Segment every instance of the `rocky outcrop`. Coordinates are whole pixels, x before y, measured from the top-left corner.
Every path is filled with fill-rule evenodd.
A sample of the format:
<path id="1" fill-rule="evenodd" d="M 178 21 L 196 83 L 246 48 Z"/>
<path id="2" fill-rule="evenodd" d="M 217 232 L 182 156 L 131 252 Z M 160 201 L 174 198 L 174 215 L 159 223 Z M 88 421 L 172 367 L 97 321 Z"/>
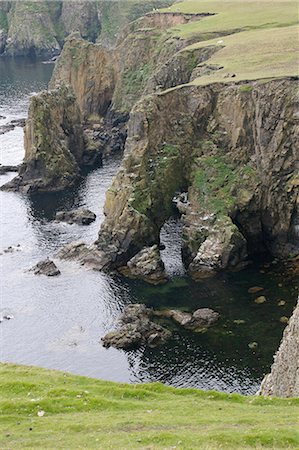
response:
<path id="1" fill-rule="evenodd" d="M 123 266 L 144 247 L 159 243 L 159 232 L 166 219 L 173 213 L 173 198 L 177 191 L 186 192 L 182 213 L 184 226 L 183 235 L 183 258 L 190 273 L 195 279 L 229 268 L 238 268 L 246 257 L 247 251 L 264 250 L 285 258 L 290 252 L 298 252 L 298 242 L 291 241 L 291 232 L 297 212 L 298 190 L 298 130 L 296 80 L 286 79 L 266 82 L 262 84 L 251 82 L 244 90 L 242 84 L 225 85 L 217 84 L 204 87 L 187 86 L 157 96 L 147 97 L 136 105 L 131 114 L 123 164 L 106 196 L 105 212 L 106 218 L 101 228 L 97 244 L 99 250 L 104 252 L 112 267 Z"/>
<path id="2" fill-rule="evenodd" d="M 271 373 L 266 376 L 263 381 L 259 393 L 259 395 L 281 397 L 299 397 L 299 303 L 298 303 L 288 324 L 284 332 L 282 340 L 278 351 L 274 357 L 274 363 L 271 368 Z"/>
<path id="3" fill-rule="evenodd" d="M 110 332 L 102 338 L 103 346 L 107 348 L 112 346 L 119 349 L 130 350 L 138 348 L 142 346 L 147 346 L 152 348 L 162 346 L 171 336 L 171 332 L 162 327 L 151 320 L 153 316 L 153 311 L 140 304 L 135 304 L 126 307 L 119 320 L 121 327 L 119 330 Z"/>
<path id="4" fill-rule="evenodd" d="M 139 253 L 129 260 L 126 266 L 122 268 L 120 267 L 118 271 L 128 277 L 133 278 L 139 278 L 151 284 L 157 285 L 165 283 L 167 280 L 164 264 L 161 259 L 160 252 L 157 245 L 142 249 Z"/>
<path id="5" fill-rule="evenodd" d="M 59 269 L 57 267 L 54 262 L 47 258 L 47 259 L 38 263 L 32 268 L 31 267 L 30 271 L 34 272 L 35 275 L 43 275 L 50 276 L 50 277 L 59 275 L 61 273 Z"/>
<path id="6" fill-rule="evenodd" d="M 85 146 L 81 121 L 81 115 L 73 93 L 69 88 L 63 87 L 53 91 L 45 91 L 31 98 L 28 116 L 25 128 L 25 159 L 17 177 L 3 187 L 6 189 L 20 190 L 26 192 L 49 191 L 59 191 L 75 183 L 79 176 L 79 168 L 84 156 Z"/>
<path id="7" fill-rule="evenodd" d="M 75 223 L 83 225 L 88 225 L 96 220 L 96 215 L 91 211 L 87 209 L 83 208 L 73 210 L 69 211 L 60 211 L 56 213 L 55 219 L 58 221 L 62 221 L 71 224 Z"/>

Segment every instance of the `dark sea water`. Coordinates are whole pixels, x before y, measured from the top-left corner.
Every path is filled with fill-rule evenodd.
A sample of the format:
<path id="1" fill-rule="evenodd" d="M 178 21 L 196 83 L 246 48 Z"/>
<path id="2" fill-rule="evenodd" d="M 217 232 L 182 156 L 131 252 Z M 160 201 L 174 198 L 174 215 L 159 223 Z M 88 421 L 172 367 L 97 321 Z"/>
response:
<path id="1" fill-rule="evenodd" d="M 53 256 L 62 245 L 78 239 L 90 242 L 95 240 L 103 215 L 102 210 L 106 191 L 120 163 L 120 156 L 105 160 L 103 167 L 90 173 L 76 189 L 61 194 L 30 196 L 0 191 L 0 252 L 10 246 L 20 245 L 14 252 L 1 254 L 1 293 L 0 314 L 11 313 L 15 318 L 0 323 L 0 347 L 1 361 L 41 366 L 104 379 L 127 382 L 159 381 L 176 386 L 193 387 L 245 393 L 255 393 L 263 376 L 269 370 L 273 355 L 279 344 L 284 326 L 280 321 L 281 317 L 290 315 L 297 298 L 298 277 L 285 274 L 279 264 L 265 265 L 255 262 L 242 272 L 227 274 L 202 283 L 195 283 L 185 278 L 180 256 L 180 226 L 176 219 L 171 219 L 162 230 L 162 241 L 167 245 L 162 254 L 172 281 L 161 287 L 154 287 L 138 282 L 86 270 L 75 263 L 56 261 L 62 273 L 60 277 L 50 278 L 34 275 L 26 270 L 42 259 Z M 115 322 L 123 307 L 132 302 L 146 302 L 149 306 L 179 308 L 192 311 L 200 307 L 211 307 L 221 313 L 219 324 L 204 334 L 194 334 L 168 323 L 174 333 L 171 341 L 161 349 L 144 349 L 134 352 L 125 352 L 113 349 L 105 350 L 100 343 L 101 337 L 115 326 Z M 0 59 L 0 115 L 7 117 L 0 120 L 1 125 L 13 119 L 26 117 L 30 94 L 45 89 L 53 68 L 51 64 L 33 63 L 27 60 L 8 61 Z M 23 157 L 23 129 L 18 128 L 0 136 L 0 164 L 19 164 Z M 53 222 L 56 210 L 87 206 L 98 215 L 96 222 L 87 227 Z M 254 300 L 258 295 L 248 294 L 248 288 L 262 285 L 267 302 L 257 305 Z M 0 176 L 0 184 L 7 182 L 14 174 Z M 253 350 L 248 345 L 253 342 L 258 344 Z M 284 300 L 286 305 L 278 306 L 279 300 Z"/>

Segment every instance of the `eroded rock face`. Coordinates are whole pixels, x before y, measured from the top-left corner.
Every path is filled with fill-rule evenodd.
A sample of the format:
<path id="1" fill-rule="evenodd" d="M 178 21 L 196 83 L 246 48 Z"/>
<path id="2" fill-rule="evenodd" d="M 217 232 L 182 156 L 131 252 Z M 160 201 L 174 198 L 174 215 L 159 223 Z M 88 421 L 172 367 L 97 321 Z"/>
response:
<path id="1" fill-rule="evenodd" d="M 127 266 L 118 269 L 123 275 L 133 278 L 139 278 L 149 283 L 156 285 L 165 283 L 167 280 L 164 264 L 161 259 L 160 252 L 157 245 L 153 245 L 155 246 L 144 248 L 138 253 L 133 258 L 128 261 Z"/>
<path id="2" fill-rule="evenodd" d="M 183 257 L 190 274 L 195 278 L 211 275 L 220 270 L 239 267 L 248 253 L 262 248 L 281 258 L 299 250 L 298 244 L 291 240 L 290 235 L 297 210 L 298 188 L 298 132 L 296 80 L 286 79 L 257 84 L 253 82 L 244 91 L 241 85 L 214 85 L 203 87 L 188 86 L 158 95 L 145 98 L 133 108 L 128 126 L 128 135 L 123 163 L 106 196 L 105 210 L 106 218 L 100 230 L 97 246 L 107 257 L 113 267 L 123 266 L 144 247 L 159 243 L 159 232 L 165 220 L 171 215 L 174 195 L 179 191 L 187 192 L 182 212 L 184 225 L 183 236 Z"/>
<path id="3" fill-rule="evenodd" d="M 299 303 L 298 303 L 288 324 L 284 332 L 282 340 L 278 351 L 274 357 L 274 363 L 271 368 L 271 373 L 266 376 L 263 381 L 259 393 L 260 395 L 282 397 L 299 397 Z"/>
<path id="4" fill-rule="evenodd" d="M 55 218 L 57 221 L 61 221 L 66 222 L 70 224 L 76 223 L 82 225 L 88 225 L 96 220 L 96 214 L 89 210 L 84 208 L 79 208 L 81 209 L 77 209 L 69 211 L 61 211 L 57 212 Z"/>
<path id="5" fill-rule="evenodd" d="M 85 145 L 80 111 L 75 98 L 70 88 L 61 87 L 52 91 L 45 91 L 31 98 L 28 116 L 25 128 L 25 159 L 18 176 L 6 185 L 4 189 L 20 190 L 26 192 L 49 191 L 59 191 L 75 183 L 79 176 L 79 169 L 85 150 Z"/>
<path id="6" fill-rule="evenodd" d="M 136 304 L 127 306 L 124 311 L 119 320 L 121 327 L 119 330 L 110 332 L 102 338 L 103 346 L 107 348 L 111 346 L 119 349 L 130 350 L 143 346 L 147 346 L 153 348 L 163 345 L 171 336 L 171 332 L 162 327 L 151 320 L 153 313 L 152 311 L 141 304 Z"/>

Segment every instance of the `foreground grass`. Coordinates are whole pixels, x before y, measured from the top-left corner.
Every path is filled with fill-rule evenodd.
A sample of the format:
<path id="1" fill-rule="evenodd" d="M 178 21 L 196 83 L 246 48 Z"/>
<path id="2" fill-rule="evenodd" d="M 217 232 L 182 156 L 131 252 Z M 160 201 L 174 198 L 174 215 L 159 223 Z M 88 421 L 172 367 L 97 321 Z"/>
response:
<path id="1" fill-rule="evenodd" d="M 157 383 L 144 385 L 131 385 L 111 383 L 37 368 L 3 364 L 0 367 L 1 390 L 0 403 L 0 449 L 77 449 L 81 448 L 88 449 L 167 449 L 171 448 L 186 449 L 202 448 L 206 449 L 287 448 L 299 448 L 299 434 L 297 429 L 299 413 L 299 399 L 268 399 L 201 391 L 193 389 L 178 389 L 167 387 Z M 38 416 L 39 411 L 44 411 L 44 416 Z"/>

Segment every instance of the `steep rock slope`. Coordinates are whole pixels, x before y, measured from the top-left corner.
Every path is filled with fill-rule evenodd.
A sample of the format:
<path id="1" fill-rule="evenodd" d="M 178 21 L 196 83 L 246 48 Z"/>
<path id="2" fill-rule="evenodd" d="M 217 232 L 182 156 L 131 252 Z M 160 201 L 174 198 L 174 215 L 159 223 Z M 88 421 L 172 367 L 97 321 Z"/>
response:
<path id="1" fill-rule="evenodd" d="M 271 373 L 266 376 L 263 381 L 259 393 L 259 395 L 281 397 L 299 397 L 299 303 L 298 303 L 288 324 L 284 332 L 280 347 L 274 358 L 274 363 L 271 369 Z"/>
<path id="2" fill-rule="evenodd" d="M 85 146 L 80 111 L 73 94 L 69 88 L 62 87 L 50 92 L 44 92 L 32 97 L 27 121 L 25 127 L 25 159 L 17 177 L 7 184 L 3 189 L 17 189 L 25 192 L 48 191 L 58 191 L 74 183 L 79 175 L 79 167 L 83 160 Z"/>
<path id="3" fill-rule="evenodd" d="M 238 265 L 246 256 L 246 245 L 250 251 L 264 248 L 274 254 L 286 256 L 292 251 L 298 251 L 298 242 L 292 242 L 291 237 L 293 224 L 297 216 L 298 182 L 298 130 L 296 80 L 288 79 L 243 85 L 219 85 L 178 88 L 157 96 L 146 97 L 136 105 L 131 113 L 123 164 L 107 194 L 105 209 L 106 219 L 100 231 L 97 245 L 105 254 L 105 264 L 118 267 L 126 263 L 143 247 L 158 243 L 160 228 L 173 211 L 172 198 L 180 192 L 185 193 L 178 201 L 178 206 L 183 215 L 184 229 L 184 258 L 189 271 L 195 278 L 209 275 L 219 270 Z"/>

